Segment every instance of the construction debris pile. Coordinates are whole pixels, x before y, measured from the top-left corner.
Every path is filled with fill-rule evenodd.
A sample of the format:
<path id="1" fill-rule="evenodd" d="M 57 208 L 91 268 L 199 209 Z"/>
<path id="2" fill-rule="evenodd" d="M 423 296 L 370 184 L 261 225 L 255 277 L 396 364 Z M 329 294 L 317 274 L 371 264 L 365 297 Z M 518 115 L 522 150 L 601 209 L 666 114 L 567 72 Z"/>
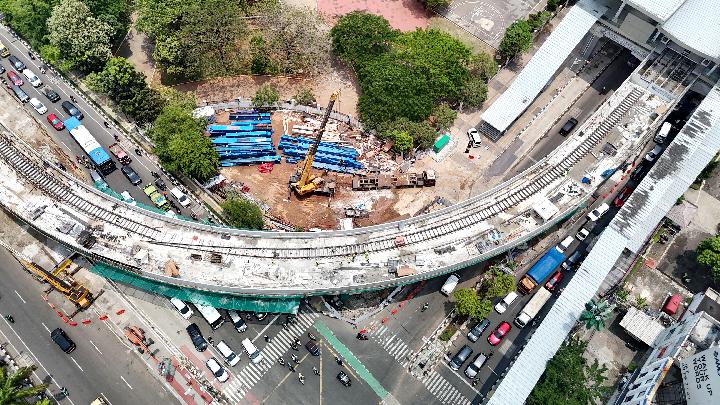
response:
<path id="1" fill-rule="evenodd" d="M 281 159 L 277 154 L 272 141 L 272 131 L 270 113 L 261 113 L 254 110 L 247 110 L 230 113 L 230 125 L 208 125 L 208 131 L 214 146 L 220 157 L 220 164 L 224 167 L 248 164 L 279 163 Z"/>

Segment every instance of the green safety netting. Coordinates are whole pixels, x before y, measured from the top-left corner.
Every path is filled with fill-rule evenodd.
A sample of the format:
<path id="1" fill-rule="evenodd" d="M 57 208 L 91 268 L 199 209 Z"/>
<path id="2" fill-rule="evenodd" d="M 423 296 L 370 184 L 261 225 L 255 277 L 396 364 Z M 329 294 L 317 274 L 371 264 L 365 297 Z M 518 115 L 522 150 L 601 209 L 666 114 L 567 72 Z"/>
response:
<path id="1" fill-rule="evenodd" d="M 202 291 L 176 286 L 145 278 L 102 263 L 97 263 L 92 267 L 91 271 L 104 277 L 157 294 L 176 298 L 194 303 L 209 305 L 216 308 L 233 309 L 244 311 L 278 313 L 297 313 L 301 296 L 275 297 L 251 296 L 242 296 L 225 293 Z"/>
<path id="2" fill-rule="evenodd" d="M 97 181 L 93 184 L 95 184 L 96 189 L 121 201 L 125 201 L 122 195 L 118 193 L 113 190 L 103 181 Z M 136 201 L 136 207 L 147 210 L 163 215 L 167 215 L 167 212 L 154 206 L 147 205 Z M 193 219 L 182 215 L 177 214 L 172 218 L 179 219 L 189 221 L 194 221 Z"/>

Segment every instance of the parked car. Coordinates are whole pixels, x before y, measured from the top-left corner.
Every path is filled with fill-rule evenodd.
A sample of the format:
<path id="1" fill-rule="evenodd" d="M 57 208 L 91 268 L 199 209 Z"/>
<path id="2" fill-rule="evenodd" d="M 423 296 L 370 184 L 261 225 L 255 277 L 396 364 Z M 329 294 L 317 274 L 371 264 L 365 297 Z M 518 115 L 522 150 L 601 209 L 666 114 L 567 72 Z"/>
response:
<path id="1" fill-rule="evenodd" d="M 628 199 L 631 194 L 633 190 L 633 188 L 627 185 L 619 192 L 614 201 L 614 205 L 619 208 L 623 206 L 625 201 Z"/>
<path id="2" fill-rule="evenodd" d="M 216 347 L 223 357 L 226 364 L 232 367 L 236 365 L 240 360 L 240 357 L 225 343 L 226 342 L 222 340 L 217 343 Z"/>
<path id="3" fill-rule="evenodd" d="M 197 351 L 202 352 L 206 350 L 208 345 L 199 328 L 195 323 L 192 323 L 185 328 L 193 344 Z"/>
<path id="4" fill-rule="evenodd" d="M 556 271 L 548 281 L 546 282 L 545 287 L 548 291 L 554 291 L 556 287 L 562 279 L 563 277 L 563 273 L 559 271 Z"/>
<path id="5" fill-rule="evenodd" d="M 467 334 L 468 339 L 472 342 L 476 342 L 488 326 L 490 322 L 486 319 L 483 319 L 475 325 Z"/>
<path id="6" fill-rule="evenodd" d="M 452 273 L 446 280 L 440 290 L 441 293 L 447 296 L 450 296 L 458 284 L 460 279 L 458 275 L 454 273 Z"/>
<path id="7" fill-rule="evenodd" d="M 561 266 L 563 270 L 573 270 L 583 258 L 583 254 L 580 250 L 576 250 L 568 259 L 563 262 Z"/>
<path id="8" fill-rule="evenodd" d="M 15 56 L 14 55 L 10 55 L 8 59 L 12 66 L 19 71 L 25 70 L 26 66 L 26 65 Z"/>
<path id="9" fill-rule="evenodd" d="M 37 88 L 38 87 L 42 86 L 42 82 L 37 75 L 29 69 L 25 69 L 21 72 L 25 75 L 28 81 L 32 86 Z"/>
<path id="10" fill-rule="evenodd" d="M 238 311 L 234 310 L 229 310 L 228 313 L 232 323 L 235 328 L 237 332 L 241 333 L 247 330 L 247 325 L 245 321 L 243 320 L 241 315 Z"/>
<path id="11" fill-rule="evenodd" d="M 314 356 L 320 356 L 320 351 L 319 349 L 313 340 L 309 340 L 306 344 L 305 346 L 308 351 Z"/>
<path id="12" fill-rule="evenodd" d="M 584 240 L 590 235 L 591 231 L 591 225 L 589 221 L 588 221 L 579 229 L 575 236 L 580 241 Z"/>
<path id="13" fill-rule="evenodd" d="M 184 302 L 178 298 L 172 297 L 170 301 L 184 319 L 190 319 L 194 313 L 190 307 Z"/>
<path id="14" fill-rule="evenodd" d="M 20 76 L 14 71 L 11 70 L 7 72 L 7 76 L 12 83 L 17 86 L 21 86 L 25 83 L 24 82 Z"/>
<path id="15" fill-rule="evenodd" d="M 266 318 L 267 314 L 268 313 L 264 313 L 256 312 L 254 314 L 255 318 L 259 321 L 261 321 Z"/>
<path id="16" fill-rule="evenodd" d="M 346 387 L 350 387 L 351 385 L 351 381 L 349 377 L 344 371 L 340 371 L 336 377 L 340 383 Z"/>
<path id="17" fill-rule="evenodd" d="M 214 358 L 211 358 L 206 361 L 207 368 L 211 371 L 218 381 L 222 382 L 226 382 L 229 378 L 228 374 L 225 370 Z"/>
<path id="18" fill-rule="evenodd" d="M 607 203 L 603 203 L 595 209 L 589 213 L 588 213 L 586 217 L 588 221 L 592 221 L 592 222 L 596 221 L 602 217 L 609 209 L 609 205 Z"/>
<path id="19" fill-rule="evenodd" d="M 52 103 L 56 102 L 61 99 L 60 98 L 59 94 L 52 89 L 52 88 L 45 86 L 41 91 Z"/>
<path id="20" fill-rule="evenodd" d="M 464 345 L 450 361 L 448 366 L 453 370 L 459 370 L 462 365 L 471 355 L 473 351 L 468 345 Z"/>
<path id="21" fill-rule="evenodd" d="M 511 329 L 511 325 L 507 322 L 503 321 L 499 325 L 489 336 L 488 339 L 489 344 L 493 346 L 497 346 L 508 333 Z"/>
<path id="22" fill-rule="evenodd" d="M 664 148 L 660 145 L 656 145 L 653 149 L 646 154 L 644 159 L 650 162 L 654 161 L 662 152 Z"/>
<path id="23" fill-rule="evenodd" d="M 84 116 L 80 110 L 72 103 L 68 101 L 62 101 L 64 102 L 60 105 L 66 113 L 77 118 L 79 120 L 83 120 Z"/>
<path id="24" fill-rule="evenodd" d="M 575 239 L 571 234 L 564 239 L 557 245 L 556 244 L 555 249 L 559 251 L 560 253 L 564 253 L 572 244 L 575 240 Z"/>
<path id="25" fill-rule="evenodd" d="M 485 354 L 479 353 L 475 358 L 472 363 L 469 364 L 464 373 L 468 377 L 472 379 L 476 377 L 480 369 L 484 364 L 488 358 Z"/>
<path id="26" fill-rule="evenodd" d="M 577 119 L 573 118 L 570 118 L 561 128 L 558 133 L 564 136 L 569 134 L 575 127 L 578 123 Z"/>
<path id="27" fill-rule="evenodd" d="M 481 137 L 477 129 L 475 128 L 470 128 L 467 132 L 468 137 L 472 147 L 477 147 L 481 146 Z"/>
<path id="28" fill-rule="evenodd" d="M 46 116 L 48 122 L 57 130 L 63 130 L 65 127 L 64 123 L 58 118 L 56 114 L 52 113 L 51 113 Z"/>
<path id="29" fill-rule="evenodd" d="M 136 186 L 143 182 L 142 181 L 142 180 L 138 174 L 131 167 L 126 165 L 127 166 L 122 166 L 121 170 L 122 172 L 125 176 L 131 183 L 132 184 Z"/>
<path id="30" fill-rule="evenodd" d="M 32 97 L 29 102 L 33 107 L 39 114 L 44 115 L 48 111 L 46 106 L 36 98 Z"/>
<path id="31" fill-rule="evenodd" d="M 507 309 L 518 296 L 518 293 L 514 291 L 511 291 L 498 303 L 494 307 L 496 311 L 500 314 L 504 313 Z"/>
<path id="32" fill-rule="evenodd" d="M 639 181 L 646 173 L 647 169 L 649 169 L 650 163 L 644 160 L 642 160 L 635 168 L 631 173 L 630 178 L 631 180 L 635 181 Z"/>

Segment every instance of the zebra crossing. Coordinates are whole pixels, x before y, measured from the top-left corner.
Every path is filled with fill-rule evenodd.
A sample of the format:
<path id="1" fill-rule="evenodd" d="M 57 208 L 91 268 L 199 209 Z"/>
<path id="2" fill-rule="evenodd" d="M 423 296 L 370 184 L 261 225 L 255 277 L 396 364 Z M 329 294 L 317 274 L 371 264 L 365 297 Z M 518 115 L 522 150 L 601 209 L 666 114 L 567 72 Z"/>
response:
<path id="1" fill-rule="evenodd" d="M 430 393 L 438 399 L 443 404 L 464 404 L 471 403 L 467 398 L 440 374 L 435 369 L 427 375 L 419 377 L 420 380 Z M 391 333 L 384 324 L 370 335 L 371 340 L 375 341 L 381 345 L 403 368 L 407 368 L 411 364 L 410 356 L 412 351 L 395 333 Z"/>
<path id="2" fill-rule="evenodd" d="M 288 351 L 296 338 L 304 335 L 310 326 L 314 323 L 315 319 L 319 317 L 319 313 L 312 312 L 310 313 L 299 313 L 296 318 L 296 322 L 286 329 L 282 329 L 278 334 L 271 339 L 270 343 L 266 344 L 261 350 L 264 359 L 259 363 L 255 364 L 249 361 L 244 362 L 245 367 L 234 375 L 224 386 L 222 391 L 229 398 L 237 403 L 243 400 L 246 393 L 260 380 L 276 361 L 276 359 L 280 357 Z M 242 359 L 247 360 L 247 356 Z"/>

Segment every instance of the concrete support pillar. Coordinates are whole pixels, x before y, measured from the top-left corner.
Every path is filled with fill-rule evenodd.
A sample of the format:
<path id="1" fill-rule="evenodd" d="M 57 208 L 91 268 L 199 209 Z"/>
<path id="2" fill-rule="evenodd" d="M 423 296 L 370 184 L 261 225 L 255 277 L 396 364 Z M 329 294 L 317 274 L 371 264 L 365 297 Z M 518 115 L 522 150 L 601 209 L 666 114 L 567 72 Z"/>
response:
<path id="1" fill-rule="evenodd" d="M 622 12 L 623 11 L 626 4 L 623 0 L 618 10 L 612 20 L 615 23 L 619 22 L 618 21 L 619 16 Z"/>

